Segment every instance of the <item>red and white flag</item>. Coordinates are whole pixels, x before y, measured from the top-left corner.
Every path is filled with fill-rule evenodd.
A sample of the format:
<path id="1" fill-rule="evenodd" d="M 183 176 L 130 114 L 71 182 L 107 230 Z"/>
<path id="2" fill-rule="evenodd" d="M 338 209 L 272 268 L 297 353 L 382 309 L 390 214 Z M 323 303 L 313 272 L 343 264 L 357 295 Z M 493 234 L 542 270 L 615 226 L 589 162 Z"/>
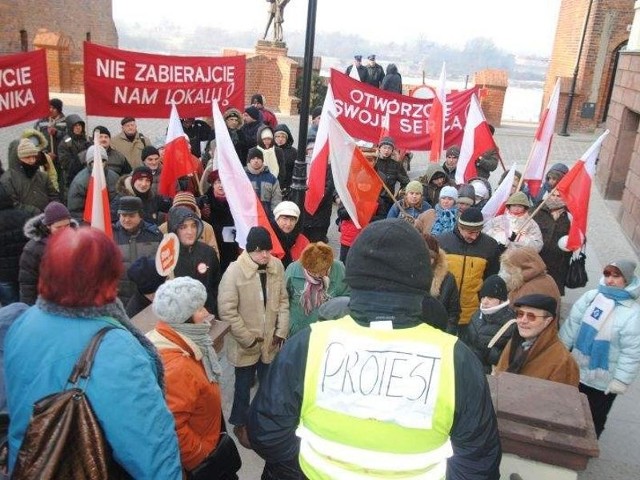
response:
<path id="1" fill-rule="evenodd" d="M 378 142 L 379 145 L 380 143 L 384 137 L 389 137 L 390 135 L 390 117 L 388 112 L 382 117 L 381 122 L 381 128 L 379 137 Z"/>
<path id="2" fill-rule="evenodd" d="M 442 152 L 444 149 L 444 136 L 446 112 L 446 76 L 445 61 L 443 63 L 438 86 L 436 90 L 429 116 L 429 135 L 431 142 L 431 147 L 428 159 L 432 162 L 438 163 L 441 159 Z"/>
<path id="3" fill-rule="evenodd" d="M 262 226 L 268 230 L 273 244 L 272 254 L 281 259 L 284 255 L 284 251 L 270 224 L 268 217 L 261 202 L 258 198 L 248 177 L 242 166 L 232 142 L 223 117 L 216 100 L 212 104 L 213 115 L 217 152 L 217 163 L 220 177 L 233 218 L 236 231 L 235 239 L 241 248 L 245 248 L 247 235 L 252 226 Z"/>
<path id="4" fill-rule="evenodd" d="M 516 164 L 514 163 L 503 180 L 496 189 L 485 205 L 481 210 L 485 221 L 495 217 L 504 213 L 506 202 L 511 194 L 511 190 L 515 176 Z"/>
<path id="5" fill-rule="evenodd" d="M 364 228 L 369 222 L 378 207 L 378 199 L 383 184 L 377 173 L 367 160 L 355 142 L 338 122 L 333 114 L 329 114 L 329 136 L 331 164 L 331 170 L 335 187 L 343 205 L 357 228 Z"/>
<path id="6" fill-rule="evenodd" d="M 163 165 L 159 180 L 158 191 L 161 194 L 173 198 L 177 190 L 177 182 L 180 177 L 186 176 L 194 174 L 198 171 L 199 167 L 197 160 L 191 153 L 191 148 L 188 138 L 184 132 L 176 106 L 172 104 L 163 157 Z"/>
<path id="7" fill-rule="evenodd" d="M 556 187 L 562 196 L 572 217 L 566 249 L 575 250 L 582 246 L 586 237 L 588 212 L 592 181 L 595 173 L 596 163 L 603 140 L 608 134 L 610 130 L 606 130 L 592 145 L 561 180 Z"/>
<path id="8" fill-rule="evenodd" d="M 354 66 L 353 64 L 349 73 L 349 77 L 354 79 L 358 81 L 362 81 L 356 65 L 354 63 Z"/>
<path id="9" fill-rule="evenodd" d="M 494 140 L 475 93 L 471 98 L 459 156 L 456 172 L 455 184 L 463 184 L 477 175 L 476 161 L 480 155 L 489 150 L 497 148 Z"/>
<path id="10" fill-rule="evenodd" d="M 96 131 L 94 135 L 94 150 L 92 172 L 88 185 L 87 195 L 85 201 L 85 207 L 83 217 L 84 221 L 88 223 L 93 227 L 103 231 L 109 238 L 113 238 L 109 200 L 103 162 L 100 154 L 99 133 Z"/>
<path id="11" fill-rule="evenodd" d="M 309 170 L 307 183 L 308 187 L 305 198 L 305 203 L 304 208 L 309 214 L 313 215 L 319 206 L 325 193 L 327 164 L 328 166 L 329 146 L 328 137 L 329 125 L 328 114 L 337 115 L 332 88 L 329 84 L 322 108 L 322 115 L 318 127 L 317 135 L 308 168 Z"/>
<path id="12" fill-rule="evenodd" d="M 533 197 L 538 195 L 544 176 L 552 141 L 557 116 L 560 90 L 560 78 L 558 78 L 548 103 L 547 108 L 543 111 L 538 128 L 535 135 L 533 145 L 527 163 L 527 167 L 523 174 L 524 181 L 527 182 L 529 191 Z"/>

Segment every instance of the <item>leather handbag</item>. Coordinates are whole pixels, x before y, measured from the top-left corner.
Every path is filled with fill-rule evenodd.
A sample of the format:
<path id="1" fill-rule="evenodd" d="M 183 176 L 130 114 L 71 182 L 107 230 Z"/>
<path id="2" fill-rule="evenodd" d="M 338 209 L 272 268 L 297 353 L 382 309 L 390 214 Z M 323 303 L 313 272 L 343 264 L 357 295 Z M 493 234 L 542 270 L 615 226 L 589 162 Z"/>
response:
<path id="1" fill-rule="evenodd" d="M 242 462 L 236 445 L 232 437 L 227 433 L 224 418 L 222 418 L 222 428 L 219 442 L 215 449 L 195 468 L 189 474 L 190 480 L 231 480 L 239 478 L 236 473 L 241 467 Z"/>
<path id="2" fill-rule="evenodd" d="M 585 286 L 588 282 L 588 277 L 586 269 L 586 263 L 585 244 L 578 253 L 574 253 L 570 261 L 565 282 L 565 287 L 570 289 L 581 288 Z"/>
<path id="3" fill-rule="evenodd" d="M 130 478 L 124 470 L 113 460 L 110 447 L 107 442 L 83 388 L 77 385 L 81 379 L 86 383 L 89 378 L 95 355 L 104 336 L 112 327 L 105 327 L 96 333 L 81 355 L 68 379 L 67 387 L 63 391 L 46 396 L 36 402 L 20 449 L 12 476 L 13 480 L 32 479 L 46 480 L 53 479 L 84 480 L 101 480 Z"/>

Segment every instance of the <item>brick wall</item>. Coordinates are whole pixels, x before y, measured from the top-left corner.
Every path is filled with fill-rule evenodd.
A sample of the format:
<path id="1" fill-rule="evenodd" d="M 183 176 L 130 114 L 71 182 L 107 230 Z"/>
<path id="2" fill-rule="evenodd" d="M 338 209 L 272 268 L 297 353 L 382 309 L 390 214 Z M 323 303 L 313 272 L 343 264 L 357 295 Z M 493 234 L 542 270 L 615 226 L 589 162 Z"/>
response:
<path id="1" fill-rule="evenodd" d="M 508 75 L 505 70 L 489 69 L 475 72 L 473 81 L 475 85 L 481 87 L 480 102 L 487 121 L 495 127 L 499 127 L 501 123 L 502 114 L 507 86 L 508 86 Z"/>
<path id="2" fill-rule="evenodd" d="M 583 44 L 574 98 L 569 121 L 568 131 L 585 132 L 592 132 L 601 125 L 607 106 L 608 97 L 613 79 L 616 54 L 629 38 L 627 27 L 633 21 L 633 0 L 593 0 Z M 541 109 L 546 107 L 557 78 L 562 77 L 561 96 L 556 131 L 560 129 L 564 119 L 570 88 L 576 65 L 581 37 L 590 0 L 562 0 L 551 59 L 544 89 L 544 95 Z M 581 117 L 582 107 L 586 103 L 595 103 L 595 112 L 592 119 Z"/>

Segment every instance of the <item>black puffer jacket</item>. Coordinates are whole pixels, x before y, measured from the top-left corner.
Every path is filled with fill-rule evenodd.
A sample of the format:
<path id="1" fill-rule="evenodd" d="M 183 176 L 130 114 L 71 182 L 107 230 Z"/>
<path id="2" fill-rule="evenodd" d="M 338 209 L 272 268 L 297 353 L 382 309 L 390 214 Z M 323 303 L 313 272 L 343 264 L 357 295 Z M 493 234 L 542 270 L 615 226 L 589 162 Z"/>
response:
<path id="1" fill-rule="evenodd" d="M 561 295 L 565 295 L 565 286 L 567 274 L 572 253 L 561 250 L 558 246 L 558 240 L 562 237 L 568 234 L 571 223 L 567 212 L 563 211 L 556 220 L 545 204 L 539 211 L 535 217 L 536 222 L 540 228 L 543 240 L 543 247 L 539 254 L 543 260 L 547 268 L 547 273 L 552 276 L 557 285 Z"/>
<path id="2" fill-rule="evenodd" d="M 40 214 L 28 220 L 24 226 L 24 235 L 28 240 L 20 257 L 19 266 L 20 301 L 30 305 L 34 305 L 37 298 L 37 289 L 40 265 L 43 254 L 50 235 L 50 231 L 48 227 L 43 224 L 44 214 Z M 78 226 L 78 222 L 71 219 L 71 225 L 74 229 Z"/>
<path id="3" fill-rule="evenodd" d="M 283 124 L 278 124 L 274 130 L 274 135 L 278 132 L 284 132 L 287 136 L 287 140 L 284 145 L 280 146 L 281 149 L 284 155 L 284 173 L 278 177 L 283 194 L 289 189 L 292 182 L 292 178 L 295 161 L 298 153 L 296 148 L 293 145 L 293 137 L 287 125 Z"/>
<path id="4" fill-rule="evenodd" d="M 402 78 L 398 71 L 397 66 L 391 62 L 387 67 L 386 74 L 382 80 L 381 84 L 381 88 L 386 91 L 402 94 Z"/>
<path id="5" fill-rule="evenodd" d="M 515 311 L 509 305 L 507 301 L 504 307 L 495 313 L 489 314 L 483 314 L 479 309 L 474 313 L 468 327 L 460 337 L 475 354 L 481 362 L 486 374 L 491 373 L 491 367 L 496 364 L 500 358 L 502 352 L 509 341 L 516 325 L 511 325 L 507 331 L 502 335 L 489 350 L 488 344 L 504 324 L 510 320 L 515 318 Z"/>
<path id="6" fill-rule="evenodd" d="M 0 281 L 18 283 L 19 261 L 20 257 L 27 240 L 23 232 L 24 225 L 30 217 L 29 213 L 21 209 L 14 207 L 12 199 L 4 187 L 0 183 Z"/>

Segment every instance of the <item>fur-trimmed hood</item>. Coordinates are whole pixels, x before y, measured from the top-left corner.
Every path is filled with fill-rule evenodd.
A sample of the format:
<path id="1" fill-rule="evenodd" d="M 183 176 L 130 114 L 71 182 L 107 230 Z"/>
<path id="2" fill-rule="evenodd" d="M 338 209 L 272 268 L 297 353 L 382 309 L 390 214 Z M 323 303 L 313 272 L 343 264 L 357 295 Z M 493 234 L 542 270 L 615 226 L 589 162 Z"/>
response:
<path id="1" fill-rule="evenodd" d="M 31 240 L 37 241 L 41 241 L 50 235 L 50 231 L 48 227 L 43 224 L 44 216 L 44 212 L 28 220 L 24 225 L 23 230 L 25 237 Z M 79 223 L 74 219 L 70 219 L 70 226 L 73 228 L 79 228 Z"/>
<path id="2" fill-rule="evenodd" d="M 504 265 L 512 267 L 521 271 L 524 282 L 528 282 L 532 279 L 545 274 L 546 272 L 546 265 L 538 253 L 532 247 L 515 247 L 508 250 L 502 255 L 501 262 Z"/>
<path id="3" fill-rule="evenodd" d="M 244 124 L 243 115 L 241 111 L 237 109 L 233 108 L 230 108 L 224 112 L 223 117 L 225 120 L 230 116 L 233 114 L 237 115 L 239 119 L 237 129 L 240 129 Z"/>
<path id="4" fill-rule="evenodd" d="M 116 191 L 119 195 L 124 196 L 136 196 L 132 186 L 132 178 L 131 174 L 127 174 L 129 175 L 124 175 L 119 178 L 116 184 Z"/>
<path id="5" fill-rule="evenodd" d="M 25 138 L 38 137 L 38 145 L 35 146 L 40 150 L 44 150 L 48 145 L 48 142 L 44 134 L 37 130 L 32 128 L 28 128 L 23 131 L 20 138 Z"/>
<path id="6" fill-rule="evenodd" d="M 447 260 L 446 253 L 442 248 L 440 248 L 438 254 L 432 267 L 433 280 L 432 281 L 430 292 L 432 297 L 437 298 L 440 293 L 441 286 L 448 271 L 448 264 Z"/>

